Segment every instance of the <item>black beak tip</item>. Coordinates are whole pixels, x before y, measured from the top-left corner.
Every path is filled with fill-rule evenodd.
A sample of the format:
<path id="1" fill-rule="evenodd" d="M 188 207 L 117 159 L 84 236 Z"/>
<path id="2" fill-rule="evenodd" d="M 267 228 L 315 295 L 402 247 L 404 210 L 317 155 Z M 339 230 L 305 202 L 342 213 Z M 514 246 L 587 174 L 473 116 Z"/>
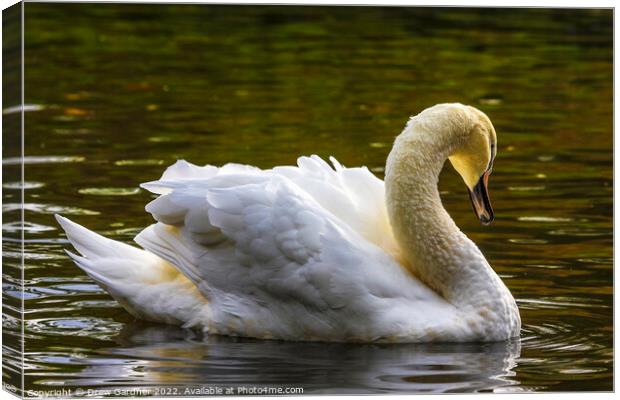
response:
<path id="1" fill-rule="evenodd" d="M 490 225 L 493 221 L 494 220 L 494 216 L 493 215 L 487 216 L 489 215 L 481 215 L 480 217 L 479 215 L 479 219 L 482 224 L 486 226 L 486 225 Z"/>

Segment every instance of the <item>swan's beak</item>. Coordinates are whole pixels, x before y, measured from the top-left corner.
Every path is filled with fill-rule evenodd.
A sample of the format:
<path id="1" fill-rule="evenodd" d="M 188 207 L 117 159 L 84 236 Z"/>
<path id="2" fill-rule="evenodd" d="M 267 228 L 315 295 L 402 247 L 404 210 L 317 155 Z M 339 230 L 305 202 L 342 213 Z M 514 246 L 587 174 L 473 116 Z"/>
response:
<path id="1" fill-rule="evenodd" d="M 468 190 L 474 211 L 482 224 L 486 225 L 491 223 L 495 217 L 490 202 L 488 192 L 488 178 L 490 174 L 490 170 L 487 170 L 480 178 L 478 182 L 474 187 L 473 190 Z"/>

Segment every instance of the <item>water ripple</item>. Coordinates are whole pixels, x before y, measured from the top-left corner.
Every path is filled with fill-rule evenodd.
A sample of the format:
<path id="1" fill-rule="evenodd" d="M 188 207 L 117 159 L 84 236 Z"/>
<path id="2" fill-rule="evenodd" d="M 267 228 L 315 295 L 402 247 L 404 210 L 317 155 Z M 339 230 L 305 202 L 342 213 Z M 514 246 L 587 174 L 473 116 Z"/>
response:
<path id="1" fill-rule="evenodd" d="M 19 220 L 15 222 L 6 223 L 2 225 L 2 230 L 5 232 L 11 232 L 9 233 L 19 232 L 23 229 L 25 232 L 34 234 L 43 232 L 57 230 L 56 227 L 33 223 L 27 221 L 22 224 Z"/>
<path id="2" fill-rule="evenodd" d="M 108 319 L 89 317 L 67 317 L 61 318 L 57 317 L 55 318 L 47 318 L 27 320 L 26 325 L 29 331 L 52 336 L 81 336 L 102 339 L 107 339 L 120 331 L 123 325 Z"/>
<path id="3" fill-rule="evenodd" d="M 162 165 L 164 164 L 164 160 L 158 159 L 129 159 L 127 160 L 120 160 L 113 162 L 117 166 L 143 166 Z"/>
<path id="4" fill-rule="evenodd" d="M 522 216 L 517 218 L 519 221 L 530 222 L 569 222 L 574 220 L 571 218 L 556 217 L 540 216 Z"/>
<path id="5" fill-rule="evenodd" d="M 2 113 L 3 115 L 7 115 L 19 113 L 24 112 L 32 112 L 44 110 L 46 108 L 44 105 L 36 104 L 23 104 L 23 107 L 22 105 L 18 105 L 10 107 L 3 109 Z"/>
<path id="6" fill-rule="evenodd" d="M 42 214 L 53 214 L 76 215 L 100 215 L 100 212 L 77 207 L 53 205 L 51 204 L 25 203 L 5 203 L 2 207 L 3 212 L 7 213 L 10 212 L 23 209 L 29 211 Z"/>
<path id="7" fill-rule="evenodd" d="M 3 165 L 12 165 L 31 164 L 42 164 L 65 163 L 72 163 L 83 162 L 86 158 L 79 156 L 27 156 L 23 158 L 19 157 L 13 157 L 5 158 L 1 161 Z"/>
<path id="8" fill-rule="evenodd" d="M 134 195 L 140 193 L 141 189 L 136 187 L 130 188 L 122 188 L 108 187 L 106 188 L 83 188 L 78 190 L 78 193 L 82 194 L 98 196 L 129 196 Z"/>
<path id="9" fill-rule="evenodd" d="M 22 182 L 6 182 L 2 184 L 2 187 L 6 189 L 15 190 L 22 190 L 20 189 L 28 190 L 41 188 L 45 186 L 45 183 L 41 182 L 27 181 Z"/>

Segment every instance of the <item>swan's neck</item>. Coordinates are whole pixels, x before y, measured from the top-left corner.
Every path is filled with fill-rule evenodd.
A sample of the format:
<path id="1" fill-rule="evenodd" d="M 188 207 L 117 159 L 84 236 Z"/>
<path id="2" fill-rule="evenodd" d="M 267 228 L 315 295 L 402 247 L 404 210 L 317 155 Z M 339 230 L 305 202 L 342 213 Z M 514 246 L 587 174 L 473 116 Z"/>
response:
<path id="1" fill-rule="evenodd" d="M 442 205 L 437 185 L 439 174 L 446 160 L 453 150 L 448 132 L 419 132 L 413 125 L 398 137 L 388 159 L 385 178 L 387 207 L 394 234 L 404 257 L 418 278 L 448 301 L 459 308 L 475 307 L 479 308 L 498 298 L 512 298 L 507 289 L 489 265 L 477 246 L 462 233 Z"/>

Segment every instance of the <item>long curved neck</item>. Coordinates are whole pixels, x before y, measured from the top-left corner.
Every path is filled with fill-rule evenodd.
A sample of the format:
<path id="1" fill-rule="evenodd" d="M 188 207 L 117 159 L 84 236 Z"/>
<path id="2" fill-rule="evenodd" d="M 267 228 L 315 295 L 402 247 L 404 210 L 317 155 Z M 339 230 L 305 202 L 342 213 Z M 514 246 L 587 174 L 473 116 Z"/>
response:
<path id="1" fill-rule="evenodd" d="M 453 150 L 449 136 L 451 132 L 425 132 L 423 128 L 411 123 L 397 139 L 387 161 L 385 182 L 388 213 L 395 237 L 405 258 L 418 278 L 451 303 L 459 308 L 470 306 L 477 307 L 491 297 L 498 295 L 504 296 L 507 290 L 474 243 L 461 232 L 442 205 L 437 185 L 439 174 L 446 160 Z"/>

